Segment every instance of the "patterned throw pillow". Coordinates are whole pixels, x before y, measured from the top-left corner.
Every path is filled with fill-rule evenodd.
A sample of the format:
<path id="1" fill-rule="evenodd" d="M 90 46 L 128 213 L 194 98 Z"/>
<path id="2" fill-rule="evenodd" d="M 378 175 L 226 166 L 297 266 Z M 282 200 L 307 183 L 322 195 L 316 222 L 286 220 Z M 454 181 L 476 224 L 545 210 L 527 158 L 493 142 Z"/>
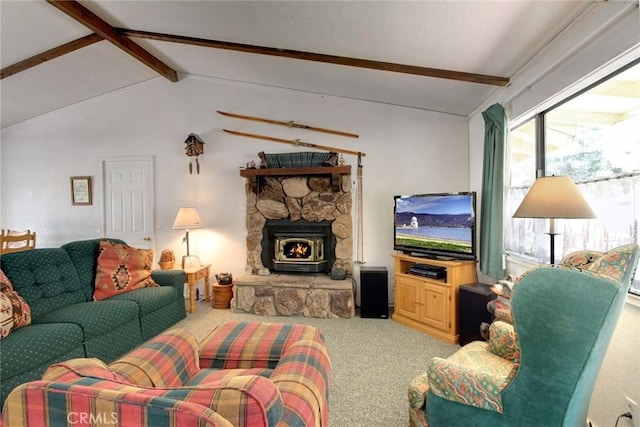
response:
<path id="1" fill-rule="evenodd" d="M 146 249 L 137 249 L 121 243 L 113 243 L 105 239 L 101 239 L 100 244 L 94 295 L 94 301 L 102 300 L 116 295 L 151 286 L 158 286 L 151 277 L 151 273 L 153 257 L 153 251 Z"/>
<path id="2" fill-rule="evenodd" d="M 633 253 L 637 246 L 634 244 L 628 244 L 613 249 L 607 252 L 598 259 L 592 264 L 587 267 L 587 270 L 609 277 L 619 282 L 621 281 L 627 269 L 632 258 Z"/>
<path id="3" fill-rule="evenodd" d="M 494 321 L 489 328 L 489 338 L 488 342 L 490 351 L 499 356 L 512 362 L 519 364 L 520 362 L 520 350 L 515 331 L 512 325 L 501 321 Z"/>
<path id="4" fill-rule="evenodd" d="M 31 323 L 31 311 L 29 306 L 21 296 L 13 290 L 13 286 L 2 270 L 0 270 L 0 339 L 6 337 L 14 330 L 27 325 Z"/>
<path id="5" fill-rule="evenodd" d="M 561 259 L 560 265 L 580 269 L 589 268 L 587 267 L 600 258 L 604 253 L 599 251 L 591 250 L 579 250 L 566 255 Z"/>

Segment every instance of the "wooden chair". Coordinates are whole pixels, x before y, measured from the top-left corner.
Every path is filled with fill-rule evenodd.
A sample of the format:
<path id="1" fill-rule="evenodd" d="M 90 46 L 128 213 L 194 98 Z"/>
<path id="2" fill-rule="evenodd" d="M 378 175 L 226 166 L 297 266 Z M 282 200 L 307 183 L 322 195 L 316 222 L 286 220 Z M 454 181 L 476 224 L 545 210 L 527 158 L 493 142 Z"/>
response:
<path id="1" fill-rule="evenodd" d="M 2 230 L 0 237 L 0 254 L 5 254 L 30 250 L 35 249 L 36 237 L 36 233 L 29 230 L 23 231 Z"/>

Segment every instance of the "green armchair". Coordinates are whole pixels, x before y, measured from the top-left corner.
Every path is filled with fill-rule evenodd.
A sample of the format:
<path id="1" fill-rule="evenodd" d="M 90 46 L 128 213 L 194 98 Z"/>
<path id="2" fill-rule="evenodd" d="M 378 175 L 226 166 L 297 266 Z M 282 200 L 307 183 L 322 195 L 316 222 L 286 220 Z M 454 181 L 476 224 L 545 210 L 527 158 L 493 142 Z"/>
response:
<path id="1" fill-rule="evenodd" d="M 571 265 L 536 267 L 521 276 L 515 285 L 511 303 L 513 325 L 497 321 L 492 324 L 488 342 L 471 342 L 447 359 L 433 358 L 426 372 L 414 379 L 409 388 L 410 418 L 412 426 L 585 426 L 591 394 L 610 340 L 621 312 L 638 263 L 640 248 L 636 245 L 625 245 L 609 251 L 582 270 Z"/>

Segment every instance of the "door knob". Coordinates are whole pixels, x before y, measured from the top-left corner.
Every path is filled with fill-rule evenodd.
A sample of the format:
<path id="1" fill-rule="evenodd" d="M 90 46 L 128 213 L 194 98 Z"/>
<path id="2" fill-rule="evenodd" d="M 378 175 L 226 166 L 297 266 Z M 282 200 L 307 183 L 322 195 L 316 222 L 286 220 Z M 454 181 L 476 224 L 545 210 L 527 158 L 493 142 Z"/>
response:
<path id="1" fill-rule="evenodd" d="M 147 237 L 149 236 L 145 237 L 142 239 L 145 241 L 151 241 L 151 237 Z"/>

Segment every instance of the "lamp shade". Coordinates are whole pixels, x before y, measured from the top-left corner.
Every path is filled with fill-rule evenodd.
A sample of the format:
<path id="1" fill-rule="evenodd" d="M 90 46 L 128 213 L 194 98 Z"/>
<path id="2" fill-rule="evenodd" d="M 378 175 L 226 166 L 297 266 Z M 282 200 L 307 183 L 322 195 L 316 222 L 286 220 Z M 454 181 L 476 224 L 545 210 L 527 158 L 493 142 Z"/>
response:
<path id="1" fill-rule="evenodd" d="M 183 207 L 179 209 L 172 227 L 174 229 L 192 229 L 203 228 L 203 225 L 201 224 L 201 220 L 196 208 L 192 207 Z"/>
<path id="2" fill-rule="evenodd" d="M 569 176 L 549 176 L 538 178 L 534 183 L 513 216 L 517 218 L 595 218 L 595 214 L 573 182 Z"/>

